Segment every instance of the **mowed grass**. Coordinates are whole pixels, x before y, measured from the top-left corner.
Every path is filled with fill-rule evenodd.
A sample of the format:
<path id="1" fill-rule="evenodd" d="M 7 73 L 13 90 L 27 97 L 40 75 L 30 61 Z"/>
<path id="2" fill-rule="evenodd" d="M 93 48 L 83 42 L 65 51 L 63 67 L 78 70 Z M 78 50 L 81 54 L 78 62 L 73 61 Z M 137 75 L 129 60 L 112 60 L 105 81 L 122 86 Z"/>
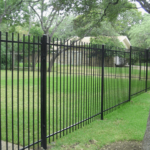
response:
<path id="1" fill-rule="evenodd" d="M 38 72 L 34 72 L 30 71 L 29 75 L 27 71 L 25 71 L 23 76 L 23 71 L 13 71 L 13 81 L 12 78 L 12 71 L 8 70 L 6 76 L 6 71 L 1 71 L 1 120 L 2 136 L 1 134 L 2 140 L 12 142 L 16 144 L 23 145 L 28 145 L 40 140 L 41 136 L 41 131 L 40 127 L 41 123 L 41 117 L 40 113 L 41 111 L 40 82 L 40 77 L 38 80 Z M 89 115 L 94 115 L 96 112 L 94 109 L 99 102 L 100 106 L 100 100 L 98 101 L 100 94 L 100 79 L 98 76 L 94 77 L 90 76 L 75 76 L 65 75 L 60 77 L 60 75 L 55 73 L 47 73 L 47 135 L 51 134 L 77 122 L 89 117 L 87 113 L 87 109 L 91 110 Z M 90 99 L 94 98 L 94 104 Z M 24 80 L 22 79 L 24 75 Z M 88 101 L 85 99 L 88 98 Z M 98 109 L 97 112 L 100 112 Z"/>
<path id="2" fill-rule="evenodd" d="M 71 149 L 82 150 L 80 149 L 87 150 L 96 150 L 100 149 L 104 146 L 117 141 L 126 141 L 130 140 L 137 141 L 142 141 L 145 133 L 148 116 L 150 108 L 150 91 L 146 92 L 148 93 L 144 93 L 136 97 L 135 97 L 129 102 L 121 106 L 121 107 L 109 114 L 104 117 L 104 120 L 100 120 L 100 117 L 96 120 L 88 125 L 83 127 L 83 128 L 76 131 L 54 142 L 51 142 L 48 147 L 52 149 L 53 150 L 62 150 Z"/>
<path id="3" fill-rule="evenodd" d="M 47 73 L 47 135 L 53 134 L 53 133 L 69 126 L 101 112 L 101 77 L 98 75 L 101 70 L 101 67 L 93 67 L 93 69 L 89 68 L 89 72 L 87 74 L 70 74 L 74 71 L 65 70 L 69 73 L 68 75 L 64 73 L 56 72 Z M 12 79 L 12 71 L 8 70 L 7 73 L 7 81 L 6 78 L 6 71 L 1 70 L 1 116 L 2 140 L 12 142 L 21 145 L 28 145 L 33 143 L 41 139 L 41 131 L 40 127 L 41 123 L 41 114 L 40 116 L 41 109 L 40 100 L 41 102 L 40 89 L 40 74 L 36 71 L 34 72 L 30 71 L 29 74 L 26 70 L 23 76 L 23 71 L 13 71 L 13 81 Z M 105 77 L 104 84 L 105 82 L 104 99 L 104 110 L 114 106 L 119 103 L 128 100 L 128 92 L 129 82 L 128 77 L 121 78 L 121 74 L 128 71 L 118 67 L 117 78 L 113 77 L 111 73 L 109 77 Z M 61 136 L 65 135 L 74 130 L 100 117 L 100 114 L 98 116 L 89 120 L 83 123 L 61 133 Z M 137 81 L 135 78 L 135 83 L 133 79 L 131 86 L 134 87 L 140 87 L 139 91 L 145 87 L 145 80 L 141 80 Z M 56 140 L 56 138 L 59 138 L 60 134 L 58 133 L 53 137 L 49 140 Z M 84 68 L 81 69 L 77 68 L 76 69 L 80 73 L 84 73 Z M 109 72 L 113 72 L 111 67 L 107 69 L 106 76 Z M 55 71 L 59 70 L 58 65 Z M 106 114 L 112 111 L 109 111 L 104 114 Z M 12 81 L 14 83 L 12 88 Z M 17 81 L 19 76 L 19 82 Z M 7 84 L 7 90 L 5 89 Z M 116 108 L 112 109 L 115 110 Z"/>
<path id="4" fill-rule="evenodd" d="M 78 65 L 62 64 L 54 63 L 54 67 L 51 69 L 55 71 L 53 72 L 59 72 L 73 74 L 73 73 L 76 74 L 86 74 L 93 75 L 91 74 L 97 75 L 101 75 L 101 72 L 102 68 L 98 66 L 99 67 L 91 66 L 86 66 L 82 65 L 76 66 Z M 116 76 L 116 75 L 120 75 L 128 77 L 129 75 L 129 66 L 126 66 L 122 67 L 104 67 L 104 69 L 105 75 L 109 75 L 117 77 Z M 146 65 L 141 67 L 141 71 L 140 73 L 140 68 L 139 64 L 137 65 L 131 66 L 132 77 L 136 77 L 138 78 L 140 74 L 141 78 L 145 78 L 146 74 Z M 38 70 L 38 65 L 40 69 L 41 66 L 41 63 L 36 63 L 35 68 L 35 70 Z M 23 63 L 19 63 L 20 69 L 24 68 L 23 67 Z M 24 67 L 28 67 L 28 63 L 25 63 Z M 47 70 L 49 67 L 49 63 L 47 63 Z M 147 69 L 150 70 L 150 67 Z M 149 76 L 150 78 L 150 73 Z M 31 66 L 30 68 L 32 68 Z M 57 60 L 56 61 L 57 63 Z"/>

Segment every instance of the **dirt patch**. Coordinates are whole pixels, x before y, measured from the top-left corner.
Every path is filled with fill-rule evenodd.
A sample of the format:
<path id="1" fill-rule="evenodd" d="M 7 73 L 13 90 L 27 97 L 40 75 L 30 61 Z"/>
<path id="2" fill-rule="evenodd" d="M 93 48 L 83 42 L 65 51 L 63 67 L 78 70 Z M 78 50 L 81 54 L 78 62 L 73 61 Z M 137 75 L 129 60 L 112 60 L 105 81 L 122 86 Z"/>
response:
<path id="1" fill-rule="evenodd" d="M 108 145 L 107 145 L 100 149 L 101 150 L 142 150 L 142 142 L 136 141 L 120 141 L 118 142 L 112 143 Z"/>

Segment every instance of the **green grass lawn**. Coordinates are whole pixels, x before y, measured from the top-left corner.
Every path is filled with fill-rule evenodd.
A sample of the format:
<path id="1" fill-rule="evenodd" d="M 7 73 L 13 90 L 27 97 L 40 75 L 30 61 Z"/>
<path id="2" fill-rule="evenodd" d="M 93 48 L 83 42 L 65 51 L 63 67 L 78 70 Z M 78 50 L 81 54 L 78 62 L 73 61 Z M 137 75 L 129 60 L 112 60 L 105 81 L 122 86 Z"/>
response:
<path id="1" fill-rule="evenodd" d="M 101 67 L 94 67 L 93 69 L 89 67 L 83 68 L 74 68 L 70 73 L 66 67 L 63 68 L 70 74 L 60 73 L 47 73 L 47 135 L 53 134 L 53 133 L 69 126 L 101 112 L 101 77 L 99 77 L 99 72 L 101 71 Z M 40 107 L 41 109 L 40 100 L 40 79 L 37 78 L 41 76 L 36 70 L 34 73 L 30 70 L 29 74 L 26 70 L 24 73 L 24 81 L 23 78 L 23 71 L 13 71 L 13 81 L 12 79 L 12 71 L 8 70 L 7 73 L 7 91 L 6 88 L 6 72 L 2 69 L 0 82 L 1 88 L 1 116 L 2 140 L 6 141 L 7 136 L 6 135 L 6 129 L 8 132 L 8 141 L 11 142 L 22 145 L 28 145 L 39 140 L 41 135 L 40 124 L 41 124 L 40 113 Z M 105 68 L 106 75 L 110 75 L 109 77 L 105 77 L 104 81 L 105 85 L 104 96 L 104 110 L 114 106 L 119 103 L 128 100 L 128 93 L 129 81 L 128 77 L 121 78 L 121 75 L 128 71 L 121 68 L 117 68 L 117 79 L 112 75 L 114 70 L 110 67 Z M 56 139 L 63 135 L 69 134 L 69 132 L 73 131 L 80 127 L 93 121 L 100 117 L 100 115 L 96 116 L 87 121 L 65 131 L 61 133 L 56 134 L 55 136 L 50 138 L 51 141 Z M 142 80 L 132 79 L 131 90 L 132 88 L 131 94 L 135 92 L 145 88 L 145 80 L 140 79 Z M 117 109 L 119 107 L 111 109 L 105 113 L 105 115 L 112 111 Z M 87 74 L 77 74 L 77 72 L 83 73 L 84 69 L 87 71 Z M 54 70 L 59 70 L 58 65 Z M 14 141 L 11 140 L 13 135 Z M 14 86 L 12 88 L 12 81 Z M 75 74 L 71 74 L 73 71 Z M 19 77 L 19 83 L 17 78 Z M 6 122 L 7 124 L 7 130 L 6 127 Z"/>
<path id="2" fill-rule="evenodd" d="M 122 107 L 109 114 L 104 117 L 104 120 L 100 120 L 100 118 L 98 118 L 93 122 L 86 126 L 54 142 L 53 142 L 48 146 L 50 147 L 54 150 L 62 149 L 74 149 L 72 148 L 79 150 L 83 149 L 96 150 L 101 148 L 105 145 L 118 141 L 133 140 L 142 141 L 145 133 L 146 127 L 150 106 L 150 91 L 146 93 L 144 93 L 132 99 L 131 102 L 125 104 L 121 106 Z"/>
<path id="3" fill-rule="evenodd" d="M 71 65 L 63 64 L 59 65 L 61 64 L 54 63 L 54 66 L 52 70 L 54 69 L 54 72 L 59 72 L 61 71 L 63 73 L 75 73 L 80 74 L 82 73 L 83 75 L 85 71 L 85 74 L 94 74 L 92 73 L 99 75 L 101 75 L 101 70 L 102 68 L 100 67 L 86 66 L 82 65 L 80 66 L 73 65 L 75 66 Z M 129 66 L 125 66 L 123 67 L 104 67 L 104 69 L 105 75 L 109 75 L 107 74 L 114 76 L 122 74 L 123 76 L 127 76 L 128 78 L 129 74 Z M 139 77 L 140 71 L 140 66 L 137 65 L 137 66 L 132 67 L 131 65 L 132 76 L 137 77 Z M 145 73 L 146 67 L 145 69 L 141 69 L 141 77 L 145 77 L 146 76 Z M 38 68 L 38 64 L 40 69 L 41 63 L 36 63 L 35 68 L 36 71 Z M 23 68 L 23 63 L 19 63 L 20 69 L 23 70 L 20 68 Z M 24 67 L 28 67 L 28 63 L 25 63 Z M 49 64 L 47 61 L 47 70 L 49 65 Z M 31 69 L 33 68 L 31 67 L 30 67 Z"/>

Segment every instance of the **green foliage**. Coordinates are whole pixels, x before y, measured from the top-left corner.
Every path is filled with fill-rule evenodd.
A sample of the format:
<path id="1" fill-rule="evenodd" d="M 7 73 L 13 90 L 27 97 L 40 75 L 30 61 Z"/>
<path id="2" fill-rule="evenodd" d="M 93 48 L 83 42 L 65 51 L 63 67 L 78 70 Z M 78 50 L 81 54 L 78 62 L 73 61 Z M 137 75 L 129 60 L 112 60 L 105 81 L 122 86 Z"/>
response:
<path id="1" fill-rule="evenodd" d="M 127 0 L 118 0 L 118 4 L 117 1 L 117 0 L 114 1 L 110 0 L 107 0 L 103 1 L 104 10 L 106 8 L 107 8 L 106 12 L 106 16 L 108 20 L 112 22 L 113 21 L 118 17 L 119 14 L 120 16 L 120 13 L 125 12 L 127 9 L 132 8 L 132 4 Z"/>
<path id="2" fill-rule="evenodd" d="M 8 24 L 10 25 L 8 26 L 13 26 L 20 25 L 26 23 L 29 17 L 28 6 L 28 2 L 24 2 L 24 0 L 0 0 L 0 23 L 2 22 Z"/>
<path id="3" fill-rule="evenodd" d="M 121 51 L 125 51 L 125 47 L 117 38 L 117 37 L 100 36 L 99 36 L 95 38 L 91 38 L 90 41 L 92 43 L 93 47 L 102 47 L 100 46 L 105 45 L 105 49 L 114 50 L 118 50 L 119 48 L 119 52 L 121 49 Z M 116 56 L 116 53 L 111 52 L 113 53 L 109 52 L 111 51 L 105 51 L 105 56 L 114 56 L 112 55 Z M 123 53 L 119 53 L 118 56 L 123 57 L 124 57 Z M 96 52 L 92 54 L 92 56 L 95 55 L 96 57 L 97 53 L 97 52 Z"/>
<path id="4" fill-rule="evenodd" d="M 116 38 L 118 37 L 113 37 L 103 36 L 99 36 L 95 38 L 91 38 L 90 41 L 92 44 L 102 45 L 106 45 L 109 49 L 114 49 L 115 51 L 117 47 L 121 48 L 125 48 L 123 44 Z"/>
<path id="5" fill-rule="evenodd" d="M 55 33 L 54 32 L 53 38 L 66 39 L 70 39 L 72 37 L 76 36 L 76 33 L 74 29 L 73 28 L 73 22 L 74 16 L 73 15 L 69 15 L 69 16 L 64 19 L 64 20 L 60 25 Z M 51 33 L 53 29 L 50 29 L 49 31 L 49 35 Z"/>
<path id="6" fill-rule="evenodd" d="M 126 0 L 118 1 L 118 3 L 113 2 L 115 1 L 105 0 L 107 1 L 103 1 L 97 5 L 98 6 L 92 9 L 91 9 L 89 13 L 87 13 L 80 15 L 75 19 L 74 20 L 74 29 L 75 29 L 78 36 L 81 37 L 84 35 L 88 36 L 103 35 L 109 36 L 113 34 L 113 36 L 115 35 L 113 31 L 114 31 L 114 27 L 112 26 L 112 22 L 116 20 L 119 15 L 127 10 L 127 8 L 133 6 Z M 108 28 L 110 32 L 105 32 L 102 30 L 106 28 Z M 115 32 L 117 33 L 116 30 Z M 102 33 L 104 34 L 99 34 Z M 108 31 L 107 29 L 106 31 Z"/>
<path id="7" fill-rule="evenodd" d="M 8 54 L 9 53 L 9 51 L 6 53 L 6 49 L 4 43 L 1 44 L 1 48 L 0 51 L 1 51 L 1 57 L 0 58 L 1 60 L 0 61 L 1 61 L 0 63 L 1 63 L 1 69 L 5 69 L 6 68 L 6 64 L 7 64 L 7 66 L 10 66 L 10 63 L 12 63 L 10 62 L 10 57 L 9 56 L 10 56 L 10 54 Z M 6 60 L 6 57 L 7 57 L 7 60 Z M 6 56 L 7 55 L 7 56 Z"/>
<path id="8" fill-rule="evenodd" d="M 131 40 L 132 47 L 133 46 L 140 47 L 144 49 L 146 48 L 150 48 L 150 25 L 149 27 L 150 23 L 150 15 L 148 14 L 147 14 L 142 17 L 144 17 L 142 21 L 139 24 L 135 24 L 132 28 L 131 26 L 131 30 L 129 32 Z"/>
<path id="9" fill-rule="evenodd" d="M 117 19 L 112 22 L 112 25 L 114 29 L 118 34 L 125 35 L 129 37 L 129 33 L 128 33 L 130 29 L 133 25 L 138 24 L 141 22 L 142 18 L 142 13 L 136 9 L 127 9 L 127 10 L 123 12 L 118 15 Z M 131 4 L 134 5 L 131 7 L 135 8 L 134 7 L 136 8 L 135 4 Z"/>
<path id="10" fill-rule="evenodd" d="M 43 32 L 41 28 L 41 27 L 36 26 L 32 26 L 30 29 L 30 35 L 42 37 L 43 33 Z"/>

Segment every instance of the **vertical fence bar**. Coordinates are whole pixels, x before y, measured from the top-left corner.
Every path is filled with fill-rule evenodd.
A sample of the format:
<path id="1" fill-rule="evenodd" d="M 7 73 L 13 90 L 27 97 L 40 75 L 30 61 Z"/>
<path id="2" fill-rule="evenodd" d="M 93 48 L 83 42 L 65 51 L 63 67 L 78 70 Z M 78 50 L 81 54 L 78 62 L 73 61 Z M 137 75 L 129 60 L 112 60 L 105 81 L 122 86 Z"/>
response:
<path id="1" fill-rule="evenodd" d="M 76 43 L 76 48 L 75 46 L 76 54 L 76 59 L 75 57 L 76 61 L 76 85 L 75 89 L 76 93 L 75 98 L 76 99 L 75 104 L 75 124 L 77 121 L 77 115 L 78 111 L 77 106 L 77 93 L 78 95 L 77 88 L 77 41 Z M 75 127 L 75 131 L 77 128 L 77 124 Z"/>
<path id="2" fill-rule="evenodd" d="M 84 111 L 85 111 L 87 115 L 87 98 L 85 101 L 85 91 L 86 93 L 85 88 L 85 84 L 86 86 L 85 79 L 85 42 L 84 44 L 84 59 L 83 57 L 84 63 L 83 62 L 84 66 L 84 75 L 83 73 L 84 77 L 84 101 L 83 105 L 84 105 L 83 108 L 83 120 L 85 119 L 85 116 L 84 113 L 85 115 Z M 84 126 L 84 122 L 83 122 L 83 126 Z M 87 122 L 88 121 L 85 122 L 86 124 Z M 85 110 L 84 108 L 85 107 Z M 85 105 L 84 104 L 85 103 Z"/>
<path id="3" fill-rule="evenodd" d="M 148 48 L 146 51 L 146 83 L 145 87 L 146 85 L 145 92 L 147 92 L 147 85 L 148 73 Z"/>
<path id="4" fill-rule="evenodd" d="M 2 149 L 1 138 L 1 31 L 0 34 L 0 149 Z"/>
<path id="5" fill-rule="evenodd" d="M 69 99 L 70 103 L 69 101 L 70 105 L 69 108 L 70 106 L 69 113 L 69 117 L 68 115 L 69 119 L 69 126 L 71 126 L 71 113 L 72 115 L 71 110 L 71 100 L 72 102 L 71 95 L 71 46 L 70 49 L 70 77 L 69 75 L 70 81 L 70 94 L 69 92 L 70 96 L 70 101 Z M 71 133 L 71 127 L 69 130 L 69 133 Z M 71 43 L 68 44 L 71 45 Z"/>
<path id="6" fill-rule="evenodd" d="M 65 128 L 65 75 L 66 77 L 65 72 L 65 67 L 66 69 L 65 64 L 65 51 L 63 53 L 63 129 Z M 65 131 L 63 130 L 63 136 L 65 135 Z M 65 45 L 65 41 L 64 39 L 63 42 L 64 46 Z M 63 48 L 65 49 L 65 46 Z"/>
<path id="7" fill-rule="evenodd" d="M 30 37 L 28 34 L 28 145 L 30 145 L 30 57 L 29 59 L 30 53 Z M 29 147 L 29 149 L 30 149 L 30 148 Z"/>
<path id="8" fill-rule="evenodd" d="M 30 145 L 30 56 L 29 58 L 30 54 L 30 35 L 28 35 L 28 145 Z"/>
<path id="9" fill-rule="evenodd" d="M 49 118 L 48 116 L 49 124 L 48 122 L 49 126 L 48 124 L 49 128 L 49 136 L 50 134 L 50 47 L 51 41 L 50 43 L 51 40 L 49 36 L 48 42 L 49 46 L 48 49 L 49 53 L 48 51 L 49 55 L 49 59 L 48 57 L 49 61 L 49 68 L 48 72 L 49 70 L 48 83 L 48 90 L 49 94 L 47 95 L 49 95 L 48 104 L 48 108 Z M 52 137 L 49 137 L 49 144 L 50 142 L 50 138 Z"/>
<path id="10" fill-rule="evenodd" d="M 32 105 L 33 111 L 33 142 L 34 144 L 34 128 L 35 130 L 34 125 L 34 112 L 35 114 L 34 109 L 34 102 L 35 104 L 34 99 L 34 88 L 35 90 L 34 86 L 35 82 L 34 83 L 34 78 L 35 64 L 35 36 L 33 36 L 33 54 L 32 59 L 33 65 L 32 63 L 33 67 L 33 89 L 32 87 L 33 91 L 32 95 L 33 97 L 33 107 Z M 34 145 L 33 144 L 33 149 L 34 149 Z"/>
<path id="11" fill-rule="evenodd" d="M 8 121 L 7 117 L 8 119 L 7 115 L 8 113 L 7 114 L 8 108 L 7 110 L 8 106 L 7 93 L 7 74 L 8 76 L 7 69 L 8 68 L 7 65 L 8 58 L 7 54 L 8 50 L 7 52 L 8 48 L 8 33 L 6 33 L 6 63 L 5 76 L 5 98 L 6 102 L 5 106 L 7 107 L 5 107 L 6 113 L 6 149 L 8 149 Z"/>
<path id="12" fill-rule="evenodd" d="M 72 49 L 73 53 L 72 51 L 73 55 L 72 53 L 73 65 L 73 90 L 74 92 L 74 78 L 75 80 L 74 73 L 74 49 L 75 47 L 73 42 L 73 51 Z M 73 92 L 73 105 L 72 118 L 72 124 L 76 123 L 75 122 L 74 109 L 74 99 L 75 93 Z M 72 131 L 74 131 L 74 127 L 73 126 Z"/>
<path id="13" fill-rule="evenodd" d="M 78 69 L 78 123 L 80 120 L 80 41 L 79 43 L 79 52 L 78 59 L 79 63 L 78 66 L 79 64 Z M 79 128 L 79 123 L 78 125 L 78 130 Z"/>
<path id="14" fill-rule="evenodd" d="M 55 116 L 54 105 L 54 37 L 53 39 L 53 45 L 52 43 L 53 47 L 53 133 L 54 133 L 54 121 L 55 117 L 54 116 Z M 53 142 L 54 140 L 54 135 L 53 136 Z"/>
<path id="15" fill-rule="evenodd" d="M 83 44 L 81 41 L 81 47 L 80 51 L 81 49 L 80 54 L 80 87 L 81 91 L 80 89 L 81 93 L 80 91 L 81 94 L 80 94 L 81 108 L 81 119 L 79 120 L 82 120 L 83 109 L 82 108 L 83 104 L 82 103 L 83 99 L 82 98 L 82 56 L 83 52 L 82 54 L 83 46 L 82 48 Z M 82 128 L 83 123 L 81 123 L 80 126 Z"/>
<path id="16" fill-rule="evenodd" d="M 39 80 L 39 69 L 40 71 L 39 66 L 39 49 L 40 51 L 39 47 L 40 43 L 40 38 L 38 36 L 38 91 L 37 89 L 38 93 L 38 102 L 37 111 L 38 117 L 37 121 L 38 127 L 38 142 L 39 140 L 39 127 L 40 129 L 39 124 L 39 100 L 40 102 L 39 93 L 39 87 L 40 89 Z M 38 144 L 38 150 L 39 148 L 39 142 Z"/>
<path id="17" fill-rule="evenodd" d="M 17 118 L 18 116 L 17 125 L 17 129 L 18 143 L 18 150 L 19 148 L 20 137 L 19 126 L 19 115 L 20 117 L 19 112 L 19 103 L 20 105 L 19 100 L 19 49 L 20 51 L 19 47 L 20 49 L 19 44 L 19 40 L 20 38 L 18 33 L 18 36 L 17 39 L 18 37 L 17 42 L 18 48 L 17 52 L 18 56 L 17 61 L 18 59 L 18 63 L 17 66 L 18 64 L 17 69 Z"/>
<path id="18" fill-rule="evenodd" d="M 132 46 L 130 46 L 130 51 L 129 64 L 129 102 L 131 98 L 131 56 Z"/>
<path id="19" fill-rule="evenodd" d="M 14 42 L 13 44 L 14 38 L 14 33 L 12 33 L 12 150 L 14 150 L 14 143 L 13 145 L 14 141 L 14 104 L 13 94 L 14 92 L 13 87 L 14 83 L 13 80 L 14 76 L 13 78 L 14 63 Z"/>
<path id="20" fill-rule="evenodd" d="M 93 51 L 92 46 L 90 43 L 91 48 L 90 53 L 91 61 L 91 65 L 90 72 L 91 70 L 90 76 L 91 74 L 90 85 L 91 83 L 90 91 L 91 93 L 90 98 L 91 98 L 93 93 L 92 92 L 92 64 L 93 60 L 92 55 L 92 49 Z M 92 103 L 90 99 L 90 116 L 92 116 L 92 114 L 93 110 L 92 112 L 93 108 L 92 110 L 93 106 L 92 104 L 93 100 Z M 91 122 L 93 118 L 91 118 L 90 121 Z"/>
<path id="21" fill-rule="evenodd" d="M 61 71 L 61 64 L 62 66 L 61 61 L 62 53 L 60 53 L 60 129 L 61 131 L 61 126 L 62 118 L 61 119 L 62 114 L 61 116 L 62 107 L 61 104 L 62 106 L 61 93 L 61 77 L 62 79 Z M 62 45 L 62 40 L 60 40 L 60 44 Z M 61 137 L 61 132 L 60 133 L 60 139 Z M 61 45 L 60 47 L 60 52 L 61 50 Z"/>
<path id="22" fill-rule="evenodd" d="M 46 64 L 47 48 L 47 36 L 45 35 L 44 34 L 41 40 L 42 43 L 41 48 L 41 145 L 45 150 L 47 147 L 46 132 Z"/>
<path id="23" fill-rule="evenodd" d="M 101 120 L 103 120 L 103 99 L 104 85 L 104 45 L 102 45 L 102 71 L 101 84 Z"/>
<path id="24" fill-rule="evenodd" d="M 93 100 L 92 105 L 92 116 L 95 114 L 95 110 L 94 106 L 95 102 L 95 96 L 94 91 L 95 93 L 94 89 L 95 91 L 94 78 L 95 78 L 94 73 L 95 66 L 93 65 L 95 65 L 94 62 L 94 57 L 93 59 L 93 63 L 92 70 L 91 74 L 93 78 L 92 79 L 92 86 L 91 84 L 92 88 L 92 96 Z M 95 50 L 93 45 L 92 43 L 92 47 L 93 55 L 94 55 L 95 51 L 94 53 Z M 94 121 L 94 117 L 92 117 L 92 121 Z"/>
<path id="25" fill-rule="evenodd" d="M 91 108 L 90 105 L 91 107 L 90 103 L 89 92 L 90 94 L 89 90 L 90 86 L 89 85 L 90 85 L 90 81 L 88 82 L 88 124 L 89 124 L 91 119 L 89 119 L 91 110 L 89 109 Z M 88 44 L 88 55 L 90 56 L 89 59 L 88 63 L 89 61 L 89 66 L 88 71 L 90 76 L 90 59 L 91 55 L 90 50 L 91 46 L 92 45 Z M 88 79 L 90 80 L 90 78 Z"/>
<path id="26" fill-rule="evenodd" d="M 22 90 L 23 94 L 23 98 L 22 96 L 23 100 L 23 148 L 25 145 L 25 130 L 24 132 L 25 128 L 25 109 L 24 111 L 25 107 L 25 85 L 24 87 L 25 81 L 24 69 L 25 65 L 24 67 L 25 60 L 24 59 L 25 54 L 24 56 L 25 50 L 25 35 L 23 35 L 23 92 Z M 12 80 L 13 80 L 13 79 L 12 78 Z"/>
<path id="27" fill-rule="evenodd" d="M 7 63 L 8 57 L 7 57 L 8 43 L 8 33 L 6 33 L 6 71 L 5 69 L 6 73 L 5 86 L 6 84 L 5 88 L 6 86 L 5 90 L 5 94 L 6 94 L 5 98 L 6 102 L 6 150 L 8 149 L 8 120 L 7 115 L 8 113 L 7 112 L 8 108 L 7 110 L 8 106 L 7 95 L 7 74 L 8 76 L 7 71 Z"/>
<path id="28" fill-rule="evenodd" d="M 58 130 L 58 57 L 56 60 L 56 133 Z M 58 54 L 58 48 L 59 50 L 58 43 L 58 39 L 57 37 L 57 41 L 56 45 L 57 49 L 56 53 Z M 56 139 L 58 139 L 58 132 L 56 135 Z"/>
<path id="29" fill-rule="evenodd" d="M 67 84 L 66 82 L 67 90 L 66 103 L 66 127 L 68 127 L 68 107 L 69 109 L 68 104 L 68 39 L 67 42 L 67 82 L 66 80 Z M 66 134 L 68 134 L 68 130 L 66 130 Z"/>

